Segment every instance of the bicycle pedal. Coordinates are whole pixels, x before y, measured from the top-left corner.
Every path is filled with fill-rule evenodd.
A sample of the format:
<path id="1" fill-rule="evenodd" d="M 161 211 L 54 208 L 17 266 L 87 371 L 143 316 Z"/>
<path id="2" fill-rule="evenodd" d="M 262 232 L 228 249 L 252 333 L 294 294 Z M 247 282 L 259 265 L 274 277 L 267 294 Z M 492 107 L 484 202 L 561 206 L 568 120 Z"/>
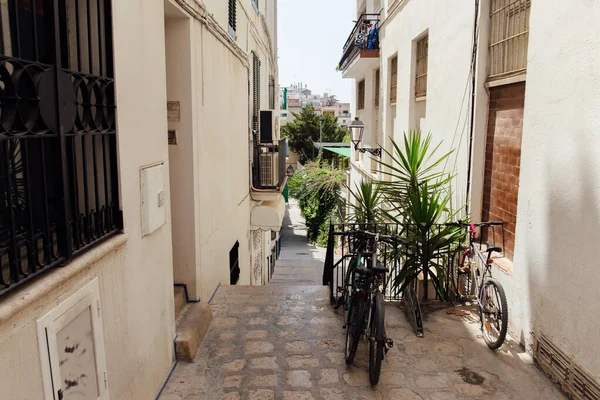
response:
<path id="1" fill-rule="evenodd" d="M 385 346 L 384 344 L 385 352 L 386 354 L 394 345 L 393 340 L 388 338 L 388 339 L 385 340 Z"/>

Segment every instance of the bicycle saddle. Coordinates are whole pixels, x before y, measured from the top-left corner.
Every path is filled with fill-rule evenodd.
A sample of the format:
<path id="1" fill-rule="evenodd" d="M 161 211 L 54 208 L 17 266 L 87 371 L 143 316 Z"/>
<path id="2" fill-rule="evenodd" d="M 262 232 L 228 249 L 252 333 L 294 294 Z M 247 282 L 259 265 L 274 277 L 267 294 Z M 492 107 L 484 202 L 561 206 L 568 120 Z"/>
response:
<path id="1" fill-rule="evenodd" d="M 493 244 L 486 243 L 486 252 L 490 253 L 495 252 L 502 253 L 502 248 L 495 246 L 491 245 Z"/>

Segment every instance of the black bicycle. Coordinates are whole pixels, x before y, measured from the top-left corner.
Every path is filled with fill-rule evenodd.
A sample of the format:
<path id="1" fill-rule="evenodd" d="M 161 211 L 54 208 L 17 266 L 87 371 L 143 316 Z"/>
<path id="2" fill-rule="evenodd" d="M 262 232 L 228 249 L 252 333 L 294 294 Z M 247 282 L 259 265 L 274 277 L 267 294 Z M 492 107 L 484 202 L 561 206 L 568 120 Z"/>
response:
<path id="1" fill-rule="evenodd" d="M 369 373 L 371 385 L 376 385 L 379 380 L 382 361 L 385 355 L 393 345 L 393 341 L 386 336 L 385 321 L 384 295 L 387 283 L 386 278 L 389 269 L 383 266 L 378 259 L 378 242 L 383 239 L 383 235 L 362 231 L 346 232 L 354 241 L 363 241 L 356 246 L 360 251 L 351 258 L 344 282 L 344 286 L 337 289 L 341 293 L 340 300 L 335 308 L 343 306 L 346 313 L 345 325 L 346 333 L 345 360 L 347 364 L 351 364 L 354 360 L 360 339 L 365 336 L 369 344 Z M 392 239 L 392 236 L 385 236 L 386 239 Z"/>

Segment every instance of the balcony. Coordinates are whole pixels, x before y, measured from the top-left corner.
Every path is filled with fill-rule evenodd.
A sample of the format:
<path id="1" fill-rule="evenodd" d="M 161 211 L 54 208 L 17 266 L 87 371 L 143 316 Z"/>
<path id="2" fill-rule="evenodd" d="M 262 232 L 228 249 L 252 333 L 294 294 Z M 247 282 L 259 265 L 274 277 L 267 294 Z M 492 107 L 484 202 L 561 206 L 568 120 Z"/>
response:
<path id="1" fill-rule="evenodd" d="M 379 37 L 378 33 L 380 18 L 380 14 L 362 14 L 345 44 L 343 50 L 343 55 L 339 64 L 339 68 L 342 72 L 344 78 L 360 78 L 368 71 L 375 68 L 379 65 Z"/>
<path id="2" fill-rule="evenodd" d="M 257 139 L 254 143 L 254 153 L 252 171 L 252 196 L 254 200 L 262 201 L 260 200 L 268 201 L 277 199 L 285 186 L 287 180 L 286 173 L 286 139 L 282 139 L 274 142 L 261 142 Z"/>

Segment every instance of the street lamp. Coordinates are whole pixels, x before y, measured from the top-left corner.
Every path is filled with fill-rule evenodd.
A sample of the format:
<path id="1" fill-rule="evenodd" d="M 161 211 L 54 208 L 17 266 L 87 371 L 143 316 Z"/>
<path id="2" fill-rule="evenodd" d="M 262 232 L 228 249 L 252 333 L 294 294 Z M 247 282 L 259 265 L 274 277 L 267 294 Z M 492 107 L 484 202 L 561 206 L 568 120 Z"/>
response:
<path id="1" fill-rule="evenodd" d="M 292 165 L 289 165 L 286 170 L 286 174 L 288 178 L 291 178 L 293 175 L 295 170 L 294 169 Z"/>
<path id="2" fill-rule="evenodd" d="M 363 122 L 358 119 L 356 116 L 353 122 L 347 126 L 350 131 L 351 141 L 354 145 L 354 150 L 363 153 L 368 152 L 374 156 L 381 157 L 382 148 L 360 148 L 358 147 L 363 138 L 365 126 Z"/>

